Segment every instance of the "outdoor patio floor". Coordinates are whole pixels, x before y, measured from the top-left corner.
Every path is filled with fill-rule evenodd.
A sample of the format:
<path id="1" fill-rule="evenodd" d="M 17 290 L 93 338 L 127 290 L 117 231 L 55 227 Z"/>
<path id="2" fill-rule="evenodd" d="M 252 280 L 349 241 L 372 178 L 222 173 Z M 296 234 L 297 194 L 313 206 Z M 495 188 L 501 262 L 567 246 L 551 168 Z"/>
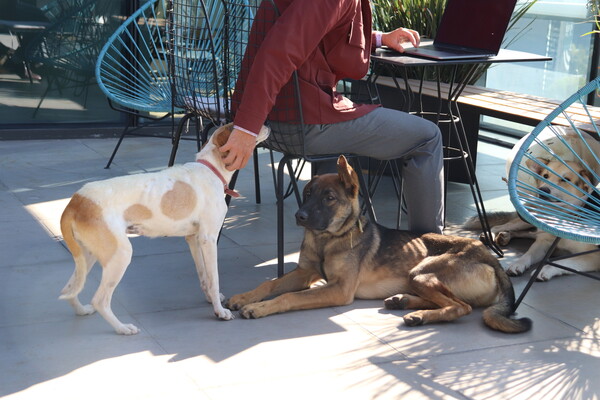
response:
<path id="1" fill-rule="evenodd" d="M 357 301 L 348 306 L 285 313 L 256 320 L 219 321 L 205 302 L 187 246 L 183 238 L 133 238 L 134 258 L 113 298 L 113 309 L 122 321 L 135 323 L 142 331 L 136 336 L 118 336 L 100 315 L 76 317 L 67 302 L 56 299 L 73 270 L 73 260 L 62 242 L 57 222 L 70 196 L 86 182 L 121 175 L 165 168 L 171 144 L 163 138 L 126 138 L 111 170 L 103 168 L 116 141 L 111 139 L 86 139 L 0 142 L 0 398 L 13 399 L 381 399 L 598 399 L 600 395 L 600 287 L 597 281 L 577 276 L 560 277 L 533 286 L 518 314 L 533 319 L 533 330 L 513 336 L 492 331 L 483 326 L 480 309 L 452 323 L 409 328 L 404 325 L 401 312 L 384 310 L 382 301 Z M 220 290 L 227 296 L 249 290 L 276 276 L 276 210 L 268 154 L 261 153 L 262 204 L 255 204 L 252 167 L 241 172 L 237 187 L 244 197 L 232 200 L 219 245 Z M 477 169 L 487 211 L 512 209 L 502 178 L 507 149 L 480 142 Z M 476 213 L 468 186 L 450 183 L 447 204 L 447 222 L 450 229 Z M 286 200 L 286 251 L 291 262 L 296 258 L 303 231 L 294 224 L 295 200 Z M 375 204 L 379 222 L 392 226 L 396 205 L 389 182 L 376 193 Z M 101 268 L 93 268 L 81 297 L 87 303 L 98 285 Z M 177 162 L 191 161 L 195 152 L 192 141 L 181 144 Z M 523 240 L 508 248 L 502 262 L 507 264 L 528 245 Z M 513 279 L 517 295 L 526 283 L 526 277 Z"/>

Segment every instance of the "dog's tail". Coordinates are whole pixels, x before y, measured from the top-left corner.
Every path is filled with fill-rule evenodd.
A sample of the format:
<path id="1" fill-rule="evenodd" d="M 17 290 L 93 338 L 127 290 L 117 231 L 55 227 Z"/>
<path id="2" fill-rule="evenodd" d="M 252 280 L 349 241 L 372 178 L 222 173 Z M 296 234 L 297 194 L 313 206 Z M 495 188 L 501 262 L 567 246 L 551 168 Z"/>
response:
<path id="1" fill-rule="evenodd" d="M 72 255 L 75 262 L 75 269 L 73 274 L 61 292 L 59 298 L 64 300 L 73 298 L 79 294 L 83 288 L 85 283 L 88 269 L 87 265 L 88 261 L 88 257 L 86 257 L 86 252 L 75 238 L 73 230 L 75 214 L 76 214 L 74 207 L 70 207 L 71 203 L 69 204 L 63 213 L 60 221 L 61 231 L 65 242 Z"/>
<path id="2" fill-rule="evenodd" d="M 518 215 L 514 210 L 513 212 L 507 211 L 498 211 L 496 212 L 490 212 L 486 213 L 488 223 L 490 227 L 504 224 L 517 217 Z M 466 229 L 473 230 L 482 229 L 481 223 L 479 218 L 480 217 L 476 215 L 467 219 L 463 225 L 463 228 Z"/>
<path id="3" fill-rule="evenodd" d="M 528 318 L 511 318 L 513 311 L 513 307 L 515 300 L 515 296 L 513 287 L 509 277 L 502 268 L 499 262 L 494 267 L 499 289 L 499 298 L 497 302 L 483 311 L 483 319 L 485 324 L 492 329 L 508 333 L 521 333 L 530 330 L 533 322 Z"/>

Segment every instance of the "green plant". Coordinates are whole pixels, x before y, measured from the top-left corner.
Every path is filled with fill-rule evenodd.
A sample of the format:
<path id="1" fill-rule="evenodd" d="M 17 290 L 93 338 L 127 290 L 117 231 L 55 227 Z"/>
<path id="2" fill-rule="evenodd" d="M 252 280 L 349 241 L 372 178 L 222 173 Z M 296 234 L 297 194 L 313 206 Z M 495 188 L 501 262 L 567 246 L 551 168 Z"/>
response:
<path id="1" fill-rule="evenodd" d="M 600 33 L 600 0 L 589 0 L 587 4 L 587 6 L 591 14 L 593 19 L 592 18 L 591 22 L 595 23 L 596 29 L 593 30 L 583 35 L 596 34 Z"/>
<path id="2" fill-rule="evenodd" d="M 375 28 L 381 31 L 390 31 L 399 27 L 405 27 L 413 29 L 419 32 L 422 36 L 433 38 L 437 31 L 438 26 L 446 4 L 446 0 L 372 0 L 373 10 L 373 18 Z"/>

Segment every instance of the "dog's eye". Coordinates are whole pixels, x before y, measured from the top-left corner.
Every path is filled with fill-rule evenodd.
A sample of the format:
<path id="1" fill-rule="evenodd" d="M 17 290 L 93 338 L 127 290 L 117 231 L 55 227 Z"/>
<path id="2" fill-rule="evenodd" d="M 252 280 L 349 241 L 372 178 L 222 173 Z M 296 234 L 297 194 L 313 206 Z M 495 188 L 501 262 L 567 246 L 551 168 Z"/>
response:
<path id="1" fill-rule="evenodd" d="M 333 195 L 329 195 L 326 197 L 327 201 L 331 201 L 330 202 L 335 200 L 336 199 Z"/>
<path id="2" fill-rule="evenodd" d="M 542 176 L 544 179 L 548 179 L 549 178 L 549 174 L 547 173 Z"/>
<path id="3" fill-rule="evenodd" d="M 566 182 L 571 182 L 571 179 L 567 177 L 563 177 L 563 179 L 562 180 Z"/>

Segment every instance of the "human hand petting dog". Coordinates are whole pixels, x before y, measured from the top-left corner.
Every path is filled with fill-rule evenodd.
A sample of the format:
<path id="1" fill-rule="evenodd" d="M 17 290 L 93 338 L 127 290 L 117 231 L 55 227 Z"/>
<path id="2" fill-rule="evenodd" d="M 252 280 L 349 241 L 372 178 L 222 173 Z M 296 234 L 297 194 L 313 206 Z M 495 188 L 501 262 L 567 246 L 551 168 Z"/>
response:
<path id="1" fill-rule="evenodd" d="M 381 38 L 382 40 L 382 45 L 383 45 L 400 52 L 404 52 L 404 48 L 402 44 L 410 42 L 414 48 L 420 46 L 420 36 L 418 32 L 414 30 L 405 28 L 399 28 L 387 33 L 383 33 Z"/>
<path id="2" fill-rule="evenodd" d="M 229 171 L 232 171 L 244 168 L 252 155 L 256 142 L 256 137 L 253 136 L 243 131 L 234 128 L 226 144 L 219 148 L 219 150 L 222 154 L 224 164 Z"/>

